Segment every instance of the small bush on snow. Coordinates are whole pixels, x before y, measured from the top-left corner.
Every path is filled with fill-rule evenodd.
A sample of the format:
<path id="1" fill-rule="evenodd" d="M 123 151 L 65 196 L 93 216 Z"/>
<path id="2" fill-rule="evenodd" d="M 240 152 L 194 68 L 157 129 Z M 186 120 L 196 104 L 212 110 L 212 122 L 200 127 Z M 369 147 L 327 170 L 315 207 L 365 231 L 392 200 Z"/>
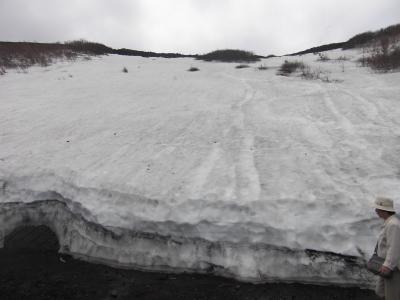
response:
<path id="1" fill-rule="evenodd" d="M 122 70 L 122 72 L 127 73 L 128 73 L 128 70 L 125 66 Z"/>
<path id="2" fill-rule="evenodd" d="M 312 70 L 309 66 L 305 66 L 302 70 L 301 77 L 302 75 L 302 78 L 310 80 L 320 80 L 324 82 L 332 82 L 327 73 L 319 69 Z"/>
<path id="3" fill-rule="evenodd" d="M 190 68 L 186 71 L 193 72 L 198 71 L 200 70 L 196 67 L 192 67 Z"/>
<path id="4" fill-rule="evenodd" d="M 336 60 L 340 62 L 347 61 L 350 59 L 348 57 L 343 55 L 344 56 L 339 56 Z"/>
<path id="5" fill-rule="evenodd" d="M 285 60 L 285 61 L 280 67 L 277 74 L 280 75 L 284 76 L 288 76 L 298 70 L 303 70 L 305 67 L 304 63 L 300 61 L 289 61 Z"/>
<path id="6" fill-rule="evenodd" d="M 239 64 L 241 65 L 238 65 L 234 68 L 238 69 L 249 68 L 249 65 L 243 64 Z"/>
<path id="7" fill-rule="evenodd" d="M 318 53 L 319 57 L 317 61 L 325 62 L 330 60 L 330 59 L 327 54 L 323 53 Z"/>
<path id="8" fill-rule="evenodd" d="M 398 48 L 393 51 L 384 53 L 376 53 L 368 57 L 363 57 L 360 61 L 363 66 L 368 66 L 376 70 L 381 72 L 385 72 L 393 70 L 399 70 L 400 68 L 400 48 Z"/>

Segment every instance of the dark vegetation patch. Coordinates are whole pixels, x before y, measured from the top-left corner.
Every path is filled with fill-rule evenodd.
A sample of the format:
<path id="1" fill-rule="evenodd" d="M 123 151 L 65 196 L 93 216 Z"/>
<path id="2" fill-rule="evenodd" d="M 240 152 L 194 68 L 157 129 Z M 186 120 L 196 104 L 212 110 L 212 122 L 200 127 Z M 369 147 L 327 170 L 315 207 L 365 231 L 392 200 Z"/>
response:
<path id="1" fill-rule="evenodd" d="M 358 34 L 348 40 L 344 45 L 343 49 L 347 49 L 358 48 L 381 40 L 388 39 L 393 39 L 399 41 L 400 33 L 400 24 L 396 24 L 373 32 L 370 31 Z"/>
<path id="2" fill-rule="evenodd" d="M 20 68 L 25 69 L 33 65 L 47 66 L 51 64 L 54 60 L 59 59 L 74 60 L 79 54 L 71 48 L 63 44 L 54 44 L 32 43 L 26 43 L 0 42 L 0 69 Z"/>
<path id="3" fill-rule="evenodd" d="M 187 70 L 187 71 L 191 72 L 195 72 L 200 70 L 196 67 L 192 67 Z"/>
<path id="4" fill-rule="evenodd" d="M 383 39 L 389 39 L 393 41 L 399 41 L 400 33 L 400 24 L 396 24 L 379 30 L 374 32 L 370 31 L 358 34 L 351 38 L 346 42 L 332 43 L 315 47 L 310 48 L 302 51 L 287 55 L 289 56 L 293 56 L 321 52 L 338 49 L 342 49 L 344 50 L 349 49 L 360 48 L 366 46 L 370 46 L 375 43 Z"/>
<path id="5" fill-rule="evenodd" d="M 249 68 L 250 66 L 245 64 L 241 64 L 239 65 L 238 65 L 234 68 L 238 69 Z"/>
<path id="6" fill-rule="evenodd" d="M 99 43 L 91 42 L 84 40 L 76 40 L 74 41 L 68 41 L 64 43 L 65 47 L 72 50 L 73 51 L 78 53 L 82 53 L 90 55 L 103 55 L 107 54 L 112 53 L 113 49 L 104 45 Z"/>
<path id="7" fill-rule="evenodd" d="M 161 53 L 149 52 L 126 49 L 114 49 L 99 43 L 91 42 L 84 40 L 76 40 L 63 43 L 42 43 L 20 42 L 0 42 L 0 75 L 4 75 L 7 69 L 17 68 L 24 69 L 34 65 L 44 66 L 48 66 L 58 60 L 74 60 L 79 56 L 88 58 L 91 56 L 113 54 L 133 56 L 152 57 L 177 58 L 178 57 L 195 57 L 193 56 L 185 55 L 174 53 Z"/>
<path id="8" fill-rule="evenodd" d="M 160 53 L 144 51 L 133 50 L 124 48 L 120 49 L 113 49 L 110 53 L 110 54 L 114 54 L 128 56 L 152 57 L 172 58 L 189 57 L 195 57 L 195 55 L 185 55 L 177 53 Z"/>
<path id="9" fill-rule="evenodd" d="M 362 48 L 364 54 L 360 61 L 363 66 L 367 66 L 377 71 L 384 72 L 398 70 L 400 69 L 400 23 L 374 32 L 366 32 L 355 36 L 348 41 L 345 49 L 356 48 Z"/>
<path id="10" fill-rule="evenodd" d="M 288 56 L 295 56 L 307 54 L 311 53 L 315 53 L 333 50 L 338 49 L 340 49 L 344 47 L 345 43 L 330 43 L 332 44 L 321 45 L 323 46 L 313 47 L 302 51 L 287 55 Z"/>
<path id="11" fill-rule="evenodd" d="M 349 48 L 354 47 L 362 48 L 364 54 L 360 61 L 362 66 L 367 66 L 377 71 L 382 72 L 392 71 L 400 69 L 400 23 L 374 32 L 367 32 L 356 36 L 349 40 Z"/>
<path id="12" fill-rule="evenodd" d="M 46 67 L 58 60 L 74 60 L 79 56 L 89 57 L 95 55 L 101 55 L 108 54 L 112 49 L 102 44 L 81 40 L 62 43 L 40 43 L 18 42 L 0 42 L 0 70 L 3 70 L 15 68 L 25 69 L 31 66 L 36 65 Z"/>
<path id="13" fill-rule="evenodd" d="M 125 66 L 122 70 L 123 73 L 128 73 L 128 70 Z"/>
<path id="14" fill-rule="evenodd" d="M 300 61 L 291 61 L 285 60 L 278 70 L 277 75 L 286 76 L 288 76 L 293 73 L 299 70 L 303 70 L 305 67 L 304 63 Z"/>
<path id="15" fill-rule="evenodd" d="M 320 80 L 327 83 L 332 82 L 341 82 L 338 80 L 332 80 L 329 76 L 328 72 L 318 68 L 317 69 L 313 69 L 308 65 L 300 61 L 290 61 L 286 60 L 280 67 L 277 73 L 277 75 L 285 76 L 289 76 L 294 73 L 295 73 L 299 76 L 304 79 L 311 80 Z"/>
<path id="16" fill-rule="evenodd" d="M 312 48 L 289 55 L 299 55 L 311 53 L 318 53 L 320 57 L 319 61 L 328 61 L 327 56 L 320 53 L 320 52 L 337 49 L 341 49 L 345 50 L 347 49 L 362 48 L 364 53 L 365 53 L 360 61 L 361 65 L 370 67 L 375 70 L 380 72 L 384 72 L 398 70 L 400 69 L 400 24 L 396 24 L 376 31 L 370 31 L 355 35 L 347 41 L 342 43 L 334 43 Z"/>
<path id="17" fill-rule="evenodd" d="M 197 59 L 207 61 L 231 62 L 244 63 L 254 62 L 259 61 L 262 57 L 254 54 L 253 52 L 246 51 L 242 50 L 226 49 L 224 50 L 218 50 L 202 55 L 197 56 Z"/>
<path id="18" fill-rule="evenodd" d="M 386 51 L 379 51 L 374 53 L 369 56 L 363 56 L 360 60 L 361 65 L 370 67 L 375 70 L 381 72 L 386 72 L 400 69 L 400 48 L 393 49 L 395 50 L 384 52 Z"/>

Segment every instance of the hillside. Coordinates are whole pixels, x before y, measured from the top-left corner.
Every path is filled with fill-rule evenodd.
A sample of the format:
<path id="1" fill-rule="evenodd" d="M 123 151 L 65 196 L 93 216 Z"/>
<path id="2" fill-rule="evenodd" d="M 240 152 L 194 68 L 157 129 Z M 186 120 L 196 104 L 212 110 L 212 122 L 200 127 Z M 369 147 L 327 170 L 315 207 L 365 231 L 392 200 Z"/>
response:
<path id="1" fill-rule="evenodd" d="M 89 60 L 93 56 L 114 54 L 130 56 L 151 57 L 163 57 L 167 58 L 190 57 L 193 56 L 174 53 L 158 53 L 146 51 L 142 51 L 127 49 L 114 49 L 99 43 L 96 43 L 83 40 L 78 40 L 61 43 L 46 43 L 24 42 L 0 42 L 0 75 L 3 75 L 7 69 L 14 68 L 18 68 L 25 69 L 34 65 L 47 66 L 59 60 L 73 61 L 82 56 Z"/>
<path id="2" fill-rule="evenodd" d="M 345 42 L 333 43 L 314 47 L 288 55 L 293 56 L 326 51 L 338 49 L 351 49 L 365 47 L 373 47 L 380 44 L 384 41 L 393 44 L 397 44 L 400 39 L 400 24 L 396 24 L 376 31 L 370 31 L 358 34 L 351 38 Z"/>

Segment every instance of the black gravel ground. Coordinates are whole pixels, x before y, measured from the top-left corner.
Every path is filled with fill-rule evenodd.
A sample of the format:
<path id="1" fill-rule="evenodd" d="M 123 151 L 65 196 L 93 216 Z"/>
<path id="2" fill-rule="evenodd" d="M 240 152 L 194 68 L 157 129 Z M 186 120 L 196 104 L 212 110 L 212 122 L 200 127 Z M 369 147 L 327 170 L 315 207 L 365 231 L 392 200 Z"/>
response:
<path id="1" fill-rule="evenodd" d="M 372 291 L 355 288 L 343 288 L 331 286 L 324 286 L 276 283 L 272 284 L 258 284 L 244 283 L 229 279 L 206 275 L 182 274 L 169 274 L 116 269 L 102 265 L 88 263 L 57 254 L 58 242 L 42 228 L 42 232 L 21 230 L 15 232 L 5 239 L 5 248 L 0 249 L 0 300 L 35 299 L 41 300 L 68 299 L 152 299 L 156 300 L 169 299 L 202 299 L 206 300 L 219 299 L 227 300 L 232 299 L 295 300 L 341 300 L 368 300 L 377 299 Z M 32 240 L 39 241 L 39 247 L 24 247 L 23 240 L 31 246 L 35 244 Z"/>

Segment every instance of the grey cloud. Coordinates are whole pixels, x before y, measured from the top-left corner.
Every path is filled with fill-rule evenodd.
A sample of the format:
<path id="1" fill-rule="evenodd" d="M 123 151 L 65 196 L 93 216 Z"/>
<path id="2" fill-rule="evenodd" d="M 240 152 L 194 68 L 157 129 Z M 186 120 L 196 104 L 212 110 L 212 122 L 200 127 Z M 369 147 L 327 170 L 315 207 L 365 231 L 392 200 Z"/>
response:
<path id="1" fill-rule="evenodd" d="M 88 0 L 84 1 L 74 0 L 65 1 L 61 0 L 39 0 L 33 1 L 25 0 L 2 0 L 0 6 L 0 38 L 3 40 L 11 40 L 15 41 L 26 40 L 34 40 L 47 42 L 56 41 L 61 41 L 80 38 L 95 39 L 101 42 L 104 37 L 104 42 L 111 41 L 122 42 L 123 34 L 135 28 L 135 22 L 140 22 L 141 15 L 140 10 L 140 5 L 132 5 L 133 1 L 123 0 L 116 1 L 100 0 Z"/>
<path id="2" fill-rule="evenodd" d="M 355 34 L 368 30 L 375 30 L 385 26 L 400 22 L 400 2 L 396 0 L 323 0 L 205 0 L 34 0 L 0 0 L 0 40 L 22 40 L 51 42 L 83 38 L 103 43 L 116 48 L 124 47 L 141 50 L 192 53 L 202 53 L 219 48 L 240 48 L 254 51 L 260 54 L 285 54 L 325 43 L 343 41 Z"/>

